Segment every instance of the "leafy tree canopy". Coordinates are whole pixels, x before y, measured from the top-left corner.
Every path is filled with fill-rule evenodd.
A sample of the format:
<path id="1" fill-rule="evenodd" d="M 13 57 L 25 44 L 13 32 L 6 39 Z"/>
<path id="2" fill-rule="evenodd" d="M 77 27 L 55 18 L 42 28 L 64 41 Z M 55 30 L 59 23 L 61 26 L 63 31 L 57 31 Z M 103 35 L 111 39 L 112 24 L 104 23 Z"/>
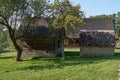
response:
<path id="1" fill-rule="evenodd" d="M 116 24 L 117 26 L 116 33 L 119 37 L 120 35 L 120 12 L 117 13 Z"/>
<path id="2" fill-rule="evenodd" d="M 112 19 L 117 15 L 115 14 L 108 15 L 104 14 L 100 14 L 102 15 L 90 16 L 90 18 L 112 18 Z"/>
<path id="3" fill-rule="evenodd" d="M 51 12 L 53 18 L 54 18 L 52 25 L 53 26 L 56 28 L 64 28 L 65 29 L 74 28 L 81 25 L 83 22 L 82 17 L 83 19 L 83 11 L 81 11 L 81 9 L 79 8 L 81 8 L 79 4 L 77 5 L 73 5 L 69 0 L 65 0 L 59 1 L 61 0 L 55 0 L 54 3 L 55 4 L 51 4 L 51 8 L 52 12 L 51 10 L 52 14 Z"/>
<path id="4" fill-rule="evenodd" d="M 120 27 L 120 11 L 119 13 L 118 11 L 117 16 L 116 22 L 119 27 Z"/>

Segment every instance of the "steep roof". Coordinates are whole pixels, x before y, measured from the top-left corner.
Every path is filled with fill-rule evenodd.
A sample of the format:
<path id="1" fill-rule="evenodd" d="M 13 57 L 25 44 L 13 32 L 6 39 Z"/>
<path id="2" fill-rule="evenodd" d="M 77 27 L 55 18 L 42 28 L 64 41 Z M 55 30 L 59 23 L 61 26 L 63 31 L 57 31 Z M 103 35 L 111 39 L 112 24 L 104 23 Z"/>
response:
<path id="1" fill-rule="evenodd" d="M 27 24 L 22 24 L 20 28 L 17 32 L 18 35 L 23 37 L 24 38 L 54 38 L 52 37 L 56 38 L 60 38 L 61 36 L 61 30 L 60 29 L 56 29 L 52 28 L 50 30 L 49 25 L 47 21 L 48 20 L 42 19 L 35 19 L 30 22 L 32 23 L 29 23 L 29 27 Z"/>
<path id="2" fill-rule="evenodd" d="M 85 25 L 79 29 L 84 30 L 84 29 L 87 30 L 114 30 L 113 20 L 109 18 L 103 18 L 105 19 L 97 18 L 86 18 L 88 19 L 84 19 Z"/>
<path id="3" fill-rule="evenodd" d="M 86 31 L 88 32 L 81 31 L 80 34 L 79 43 L 80 41 L 80 46 L 94 46 L 105 47 L 109 46 L 107 47 L 114 47 L 115 45 L 115 38 L 114 34 L 113 34 L 110 32 L 104 32 L 90 31 L 92 32 Z"/>
<path id="4" fill-rule="evenodd" d="M 84 25 L 82 26 L 76 27 L 73 31 L 67 30 L 66 31 L 66 36 L 72 38 L 79 38 L 80 29 L 81 30 L 114 30 L 114 27 L 113 20 L 109 18 L 103 18 L 105 19 L 97 18 L 85 18 L 84 21 Z"/>
<path id="5" fill-rule="evenodd" d="M 55 37 L 56 38 L 60 38 L 61 37 L 60 32 L 61 34 L 61 30 L 57 29 L 50 29 L 44 26 L 36 26 L 38 27 L 33 27 L 27 28 L 21 31 L 19 31 L 23 33 L 21 35 L 25 38 L 51 38 Z"/>

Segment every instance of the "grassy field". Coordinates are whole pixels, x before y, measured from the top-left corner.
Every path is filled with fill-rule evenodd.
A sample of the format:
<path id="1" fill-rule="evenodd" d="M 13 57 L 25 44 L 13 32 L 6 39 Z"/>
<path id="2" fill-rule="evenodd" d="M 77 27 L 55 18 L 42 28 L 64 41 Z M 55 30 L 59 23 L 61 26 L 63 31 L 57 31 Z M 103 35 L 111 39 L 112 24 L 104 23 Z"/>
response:
<path id="1" fill-rule="evenodd" d="M 119 65 L 120 65 L 120 51 L 116 50 L 116 52 L 115 56 L 111 57 L 79 57 L 79 51 L 75 50 L 77 51 L 72 50 L 72 51 L 65 50 L 65 53 L 67 57 L 67 60 L 63 61 L 62 61 L 60 57 L 54 58 L 41 58 L 29 60 L 22 61 L 20 62 L 16 62 L 15 59 L 15 52 L 6 53 L 0 54 L 0 80 L 117 80 L 118 78 L 118 74 L 117 70 Z"/>

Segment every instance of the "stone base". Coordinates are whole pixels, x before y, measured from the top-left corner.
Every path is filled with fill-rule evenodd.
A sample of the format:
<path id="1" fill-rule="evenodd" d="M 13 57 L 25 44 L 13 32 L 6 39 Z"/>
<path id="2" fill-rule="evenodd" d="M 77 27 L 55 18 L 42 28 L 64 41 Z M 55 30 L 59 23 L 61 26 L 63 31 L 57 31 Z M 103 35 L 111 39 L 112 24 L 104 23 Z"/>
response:
<path id="1" fill-rule="evenodd" d="M 114 55 L 115 47 L 92 47 L 88 46 L 90 47 L 86 46 L 88 47 L 84 46 L 81 46 L 80 49 L 80 56 L 88 56 L 92 57 L 97 56 L 113 56 Z"/>
<path id="2" fill-rule="evenodd" d="M 51 49 L 52 48 L 47 48 L 43 49 L 45 48 L 41 49 L 41 48 L 38 50 L 36 50 L 32 48 L 24 41 L 19 41 L 18 45 L 19 43 L 19 46 L 21 46 L 23 50 L 21 57 L 22 60 L 30 59 L 34 58 L 38 57 L 36 58 L 41 57 L 55 57 L 59 54 L 61 54 L 63 50 L 62 49 L 63 45 L 61 44 L 63 43 L 59 44 L 59 47 L 58 44 L 56 48 L 55 46 L 53 50 L 53 48 Z M 48 43 L 43 44 L 45 45 Z M 56 45 L 55 43 L 54 45 Z M 44 47 L 44 46 L 43 45 L 43 47 Z"/>
<path id="3" fill-rule="evenodd" d="M 55 49 L 55 51 L 51 51 L 47 50 L 49 51 L 41 50 L 31 50 L 31 51 L 27 49 L 25 50 L 23 50 L 21 57 L 21 59 L 25 60 L 26 59 L 30 59 L 38 57 L 56 57 L 56 55 L 61 54 L 61 50 L 62 52 L 61 48 L 57 48 L 59 49 Z"/>
<path id="4" fill-rule="evenodd" d="M 26 59 L 30 59 L 40 57 L 55 57 L 55 53 L 43 51 L 41 50 L 34 50 L 30 51 L 24 50 L 21 56 L 21 59 L 24 59 L 22 60 Z"/>

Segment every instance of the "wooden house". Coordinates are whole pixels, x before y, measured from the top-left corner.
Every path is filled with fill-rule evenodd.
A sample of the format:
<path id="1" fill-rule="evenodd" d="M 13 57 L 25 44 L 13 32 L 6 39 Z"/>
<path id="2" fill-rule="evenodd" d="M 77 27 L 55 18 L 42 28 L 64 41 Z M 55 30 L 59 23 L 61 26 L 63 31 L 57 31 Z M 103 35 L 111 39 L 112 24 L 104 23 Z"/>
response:
<path id="1" fill-rule="evenodd" d="M 80 28 L 80 33 L 79 37 L 80 47 L 80 55 L 83 56 L 112 56 L 114 55 L 115 47 L 115 36 L 114 27 L 113 20 L 111 19 L 99 19 L 87 18 L 89 19 L 84 19 L 85 24 L 84 26 Z"/>
<path id="2" fill-rule="evenodd" d="M 18 32 L 18 34 L 20 30 L 21 34 L 20 36 L 22 36 L 22 38 L 20 38 L 20 45 L 23 49 L 22 58 L 38 57 L 52 57 L 56 56 L 56 55 L 61 53 L 62 49 L 61 51 L 62 44 L 61 46 L 61 30 L 59 29 L 50 29 L 47 20 L 43 19 L 36 19 L 32 21 L 31 22 L 29 25 L 30 26 L 27 26 L 23 24 L 20 28 Z"/>

